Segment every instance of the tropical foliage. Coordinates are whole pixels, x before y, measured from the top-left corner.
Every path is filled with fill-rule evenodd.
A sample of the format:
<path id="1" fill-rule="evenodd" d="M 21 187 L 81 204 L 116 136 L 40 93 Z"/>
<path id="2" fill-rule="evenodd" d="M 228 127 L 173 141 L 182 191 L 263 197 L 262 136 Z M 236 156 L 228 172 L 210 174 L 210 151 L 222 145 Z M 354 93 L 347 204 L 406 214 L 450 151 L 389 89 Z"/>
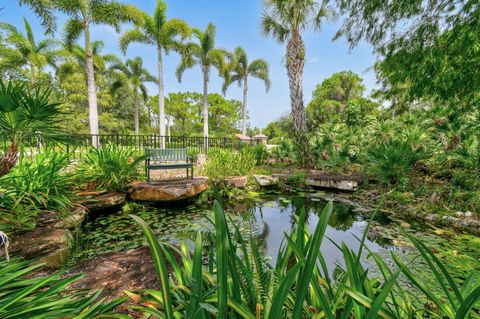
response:
<path id="1" fill-rule="evenodd" d="M 296 145 L 302 155 L 300 158 L 303 167 L 310 166 L 311 160 L 311 156 L 309 148 L 303 92 L 303 76 L 306 53 L 305 43 L 301 35 L 307 28 L 321 29 L 325 20 L 333 16 L 332 10 L 327 1 L 308 0 L 299 2 L 294 0 L 289 1 L 277 0 L 267 0 L 265 3 L 265 9 L 262 20 L 262 28 L 265 35 L 270 36 L 283 43 L 286 42 L 286 65 L 290 88 L 291 110 L 296 141 Z"/>
<path id="2" fill-rule="evenodd" d="M 7 151 L 0 157 L 0 177 L 8 173 L 14 166 L 18 159 L 18 151 L 27 138 L 37 138 L 47 142 L 50 139 L 61 139 L 62 132 L 61 131 L 60 119 L 61 111 L 59 107 L 60 103 L 55 103 L 50 101 L 50 90 L 38 87 L 30 88 L 26 83 L 14 83 L 10 81 L 7 85 L 0 81 L 0 139 L 8 144 Z"/>
<path id="3" fill-rule="evenodd" d="M 212 178 L 218 178 L 232 176 L 245 176 L 250 174 L 256 166 L 257 162 L 257 153 L 254 148 L 246 146 L 237 151 L 233 150 L 215 149 L 210 152 L 208 161 L 205 167 L 205 173 Z"/>
<path id="4" fill-rule="evenodd" d="M 119 318 L 123 316 L 115 314 L 113 310 L 120 304 L 126 299 L 117 299 L 107 302 L 103 298 L 99 298 L 101 291 L 93 292 L 78 290 L 73 290 L 70 286 L 83 276 L 64 277 L 62 272 L 54 273 L 48 276 L 33 276 L 42 266 L 42 264 L 34 264 L 25 261 L 13 260 L 9 262 L 0 260 L 0 280 L 2 284 L 0 288 L 0 314 L 2 318 L 20 319 L 25 318 L 37 318 L 41 319 L 56 318 L 98 318 L 102 317 Z"/>
<path id="5" fill-rule="evenodd" d="M 173 19 L 167 20 L 166 12 L 167 6 L 165 2 L 161 0 L 157 0 L 156 6 L 151 17 L 144 13 L 143 21 L 137 23 L 137 27 L 128 31 L 121 36 L 120 43 L 120 48 L 125 52 L 131 43 L 143 43 L 152 45 L 156 47 L 157 53 L 158 79 L 158 101 L 160 136 L 166 136 L 165 125 L 165 112 L 163 62 L 163 53 L 168 55 L 170 51 L 180 51 L 183 46 L 183 43 L 190 34 L 190 28 L 186 22 L 180 19 Z"/>
<path id="6" fill-rule="evenodd" d="M 144 176 L 139 167 L 145 158 L 134 150 L 127 148 L 119 148 L 110 144 L 97 148 L 91 147 L 81 162 L 75 169 L 73 178 L 81 183 L 101 189 L 106 189 L 116 191 L 124 191 L 127 185 L 132 181 L 142 179 Z"/>
<path id="7" fill-rule="evenodd" d="M 359 240 L 361 244 L 358 251 L 353 251 L 344 243 L 338 245 L 345 267 L 338 266 L 333 272 L 327 268 L 320 246 L 325 238 L 325 231 L 332 212 L 332 203 L 327 204 L 313 233 L 309 233 L 305 225 L 305 211 L 301 212 L 290 234 L 286 234 L 274 266 L 263 258 L 253 238 L 245 238 L 236 226 L 229 225 L 220 203 L 215 202 L 215 251 L 203 252 L 202 241 L 209 234 L 196 233 L 193 255 L 189 251 L 187 244 L 183 244 L 180 249 L 158 241 L 150 227 L 140 218 L 132 216 L 143 229 L 151 250 L 161 288 L 160 290 L 146 290 L 146 297 L 132 293 L 127 293 L 142 305 L 134 308 L 156 317 L 175 318 L 224 318 L 234 316 L 245 318 L 335 318 L 339 317 L 404 318 L 431 316 L 450 318 L 474 318 L 478 309 L 474 309 L 480 299 L 480 284 L 474 272 L 460 284 L 456 282 L 440 260 L 422 243 L 413 237 L 410 238 L 442 289 L 440 294 L 434 293 L 412 274 L 407 265 L 392 252 L 396 268 L 391 269 L 382 258 L 374 253 L 369 254 L 380 270 L 379 278 L 370 278 L 368 269 L 362 267 L 362 253 L 368 250 L 364 245 L 367 232 Z M 397 279 L 403 274 L 412 286 L 419 290 L 419 295 L 413 299 L 407 289 Z M 167 264 L 173 270 L 167 273 Z"/>
<path id="8" fill-rule="evenodd" d="M 0 179 L 0 209 L 1 213 L 0 220 L 0 229 L 9 233 L 28 230 L 35 228 L 36 218 L 41 211 L 50 210 L 57 210 L 61 211 L 71 207 L 73 195 L 70 189 L 71 185 L 71 181 L 65 171 L 69 163 L 65 155 L 57 154 L 53 152 L 48 152 L 39 155 L 32 159 L 23 159 L 8 175 L 4 176 Z"/>
<path id="9" fill-rule="evenodd" d="M 243 97 L 242 120 L 242 136 L 247 136 L 247 107 L 248 85 L 248 78 L 251 77 L 258 78 L 264 82 L 267 92 L 270 88 L 269 69 L 268 63 L 262 59 L 257 59 L 249 62 L 247 54 L 243 48 L 237 47 L 233 52 L 228 54 L 229 61 L 226 66 L 226 79 L 223 88 L 224 95 L 229 86 L 236 81 L 239 86 L 243 86 Z"/>
<path id="10" fill-rule="evenodd" d="M 209 137 L 208 90 L 208 84 L 210 80 L 210 74 L 213 67 L 218 68 L 220 75 L 225 68 L 224 63 L 225 51 L 217 48 L 215 44 L 216 28 L 214 24 L 209 23 L 204 31 L 197 29 L 192 30 L 193 34 L 196 41 L 187 43 L 182 50 L 182 60 L 176 71 L 177 79 L 181 81 L 184 71 L 196 65 L 201 67 L 203 78 L 203 111 L 202 115 L 203 119 L 203 137 Z"/>

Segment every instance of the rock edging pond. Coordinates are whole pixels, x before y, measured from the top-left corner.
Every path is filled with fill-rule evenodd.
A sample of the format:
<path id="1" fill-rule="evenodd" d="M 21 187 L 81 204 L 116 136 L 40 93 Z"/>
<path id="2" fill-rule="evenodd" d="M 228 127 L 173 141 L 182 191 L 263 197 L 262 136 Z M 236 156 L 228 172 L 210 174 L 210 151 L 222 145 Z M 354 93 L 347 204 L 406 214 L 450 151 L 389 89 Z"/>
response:
<path id="1" fill-rule="evenodd" d="M 129 185 L 127 191 L 129 198 L 135 201 L 150 202 L 171 202 L 188 199 L 197 196 L 209 187 L 209 182 L 207 178 L 198 177 L 192 180 L 188 179 L 176 180 L 172 180 L 154 183 L 136 182 Z"/>

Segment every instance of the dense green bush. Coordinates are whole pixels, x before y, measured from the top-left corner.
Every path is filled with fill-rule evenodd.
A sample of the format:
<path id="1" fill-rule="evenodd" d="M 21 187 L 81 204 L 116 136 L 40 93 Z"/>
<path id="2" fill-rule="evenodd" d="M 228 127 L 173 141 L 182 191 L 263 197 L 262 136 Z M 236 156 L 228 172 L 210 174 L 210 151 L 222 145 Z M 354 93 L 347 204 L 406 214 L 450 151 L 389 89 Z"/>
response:
<path id="1" fill-rule="evenodd" d="M 344 267 L 339 266 L 333 271 L 327 267 L 320 247 L 332 212 L 332 202 L 326 206 L 312 235 L 307 231 L 305 210 L 301 212 L 290 234 L 285 236 L 285 240 L 279 250 L 276 264 L 272 265 L 261 255 L 253 238 L 244 238 L 238 228 L 229 229 L 222 207 L 217 201 L 214 206 L 215 210 L 215 248 L 202 251 L 203 234 L 197 232 L 193 254 L 189 251 L 187 242 L 180 249 L 161 243 L 146 223 L 138 217 L 132 216 L 143 228 L 150 247 L 162 290 L 146 290 L 145 295 L 128 293 L 139 305 L 135 309 L 162 318 L 228 318 L 233 317 L 253 319 L 258 318 L 424 318 L 478 318 L 478 302 L 480 298 L 480 282 L 477 274 L 473 273 L 460 283 L 456 282 L 440 260 L 423 244 L 413 237 L 409 238 L 432 273 L 440 288 L 439 292 L 426 286 L 396 254 L 391 253 L 395 268 L 390 268 L 380 255 L 369 253 L 380 271 L 378 278 L 371 278 L 361 262 L 362 255 L 368 250 L 364 245 L 368 227 L 360 241 L 359 251 L 353 251 L 344 242 L 336 247 L 342 252 Z M 401 274 L 408 282 L 408 291 L 398 278 Z M 415 296 L 411 295 L 412 286 L 416 289 Z M 172 271 L 167 272 L 167 263 Z"/>
<path id="2" fill-rule="evenodd" d="M 405 182 L 405 180 L 415 164 L 419 161 L 426 158 L 427 153 L 425 151 L 422 147 L 417 148 L 413 148 L 412 145 L 403 140 L 392 139 L 388 141 L 373 146 L 368 149 L 367 154 L 366 163 L 370 173 L 387 183 L 394 185 Z"/>
<path id="3" fill-rule="evenodd" d="M 274 147 L 271 151 L 273 158 L 277 164 L 278 163 L 291 164 L 296 160 L 296 156 L 294 150 L 293 144 L 290 140 L 284 139 L 280 142 L 280 144 Z"/>
<path id="4" fill-rule="evenodd" d="M 258 166 L 262 166 L 268 164 L 268 162 L 270 155 L 265 145 L 263 144 L 257 144 L 253 146 L 247 146 L 251 148 L 255 154 L 256 165 Z"/>
<path id="5" fill-rule="evenodd" d="M 211 150 L 208 154 L 208 158 L 205 167 L 205 174 L 211 178 L 221 178 L 231 176 L 244 176 L 250 174 L 256 166 L 257 160 L 257 152 L 251 147 L 244 147 L 239 150 L 219 149 Z"/>
<path id="6" fill-rule="evenodd" d="M 122 316 L 112 311 L 126 299 L 116 299 L 107 303 L 99 298 L 101 291 L 92 292 L 81 290 L 72 290 L 68 287 L 83 276 L 81 275 L 65 278 L 62 273 L 55 273 L 47 277 L 34 274 L 43 265 L 39 264 L 34 265 L 28 262 L 13 260 L 9 262 L 0 260 L 0 318 L 19 319 L 33 318 L 38 319 L 71 318 L 121 318 Z"/>
<path id="7" fill-rule="evenodd" d="M 127 185 L 132 181 L 144 178 L 144 174 L 141 172 L 140 165 L 145 157 L 141 155 L 136 151 L 131 149 L 118 147 L 109 144 L 98 148 L 90 148 L 77 166 L 73 175 L 74 179 L 82 183 L 88 187 L 94 187 L 98 189 L 106 189 L 114 191 L 124 191 Z"/>
<path id="8" fill-rule="evenodd" d="M 15 231 L 33 229 L 35 226 L 35 218 L 41 210 L 63 210 L 71 205 L 72 194 L 70 190 L 71 180 L 65 170 L 69 164 L 66 156 L 52 152 L 45 152 L 34 157 L 33 159 L 25 158 L 6 175 L 0 179 L 0 229 L 8 232 Z"/>
<path id="9" fill-rule="evenodd" d="M 453 167 L 457 167 L 475 172 L 479 177 L 480 173 L 480 145 L 479 140 L 475 137 L 471 137 L 451 152 L 448 157 Z"/>

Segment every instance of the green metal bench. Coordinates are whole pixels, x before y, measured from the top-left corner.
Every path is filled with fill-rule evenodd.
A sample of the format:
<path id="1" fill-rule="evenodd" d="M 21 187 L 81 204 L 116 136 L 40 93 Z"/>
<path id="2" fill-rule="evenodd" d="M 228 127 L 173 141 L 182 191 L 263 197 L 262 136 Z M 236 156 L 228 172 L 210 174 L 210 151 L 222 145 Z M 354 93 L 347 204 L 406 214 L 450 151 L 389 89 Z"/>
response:
<path id="1" fill-rule="evenodd" d="M 145 149 L 146 160 L 145 161 L 145 165 L 147 176 L 147 182 L 150 182 L 150 170 L 156 170 L 169 169 L 184 168 L 186 169 L 187 177 L 193 179 L 194 173 L 194 169 L 193 158 L 188 155 L 188 148 L 173 148 L 171 149 Z M 191 173 L 189 176 L 189 169 Z"/>

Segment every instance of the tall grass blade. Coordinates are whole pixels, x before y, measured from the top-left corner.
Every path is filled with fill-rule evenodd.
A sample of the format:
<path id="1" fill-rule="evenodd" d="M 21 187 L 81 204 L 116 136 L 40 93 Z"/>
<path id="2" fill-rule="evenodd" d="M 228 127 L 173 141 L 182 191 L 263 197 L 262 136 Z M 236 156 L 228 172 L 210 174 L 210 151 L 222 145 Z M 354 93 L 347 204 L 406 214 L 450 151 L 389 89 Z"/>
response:
<path id="1" fill-rule="evenodd" d="M 299 288 L 296 297 L 292 317 L 292 319 L 298 319 L 302 318 L 304 303 L 305 298 L 307 294 L 308 288 L 317 259 L 319 252 L 321 243 L 325 233 L 333 208 L 333 203 L 330 201 L 325 207 L 321 215 L 313 236 L 310 240 L 311 242 L 307 256 L 305 266 L 300 275 L 298 286 Z"/>
<path id="2" fill-rule="evenodd" d="M 161 247 L 159 242 L 157 238 L 151 229 L 146 222 L 142 219 L 134 215 L 130 215 L 142 228 L 149 244 L 154 263 L 157 273 L 158 278 L 160 282 L 165 310 L 166 316 L 167 319 L 174 319 L 173 309 L 172 302 L 172 298 L 169 286 L 169 282 L 167 269 Z"/>

